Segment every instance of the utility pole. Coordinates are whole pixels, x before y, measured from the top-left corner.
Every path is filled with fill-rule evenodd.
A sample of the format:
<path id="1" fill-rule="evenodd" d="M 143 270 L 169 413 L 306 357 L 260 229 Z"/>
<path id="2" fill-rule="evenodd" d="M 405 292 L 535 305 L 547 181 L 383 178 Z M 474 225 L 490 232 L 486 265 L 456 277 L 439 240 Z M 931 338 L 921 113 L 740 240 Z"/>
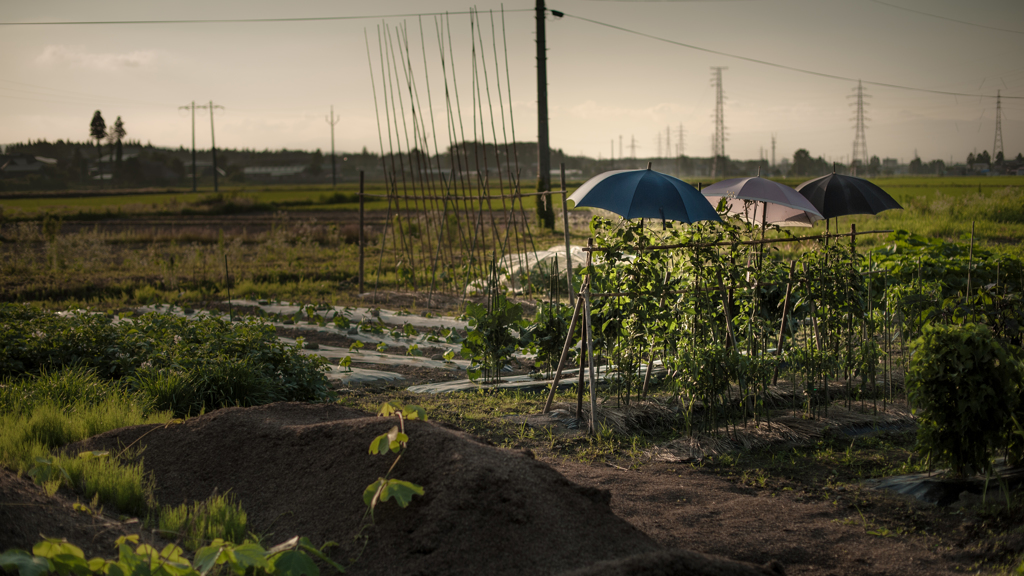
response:
<path id="1" fill-rule="evenodd" d="M 657 157 L 662 157 L 662 137 L 660 131 L 658 132 L 657 145 L 657 151 L 658 149 Z"/>
<path id="2" fill-rule="evenodd" d="M 718 177 L 718 169 L 719 157 L 724 160 L 725 154 L 724 144 L 725 140 L 724 115 L 724 99 L 722 83 L 722 71 L 728 67 L 711 67 L 713 81 L 716 91 L 715 130 L 713 137 L 712 146 L 713 163 L 712 168 L 712 177 Z"/>
<path id="3" fill-rule="evenodd" d="M 772 152 L 771 161 L 771 168 L 774 168 L 776 164 L 776 135 L 773 133 L 771 137 L 771 154 Z"/>
<path id="4" fill-rule="evenodd" d="M 216 108 L 224 109 L 224 107 L 220 105 L 215 106 L 211 100 L 208 105 L 195 106 L 196 108 L 209 109 L 210 113 L 211 127 L 211 147 L 214 182 L 214 191 L 217 192 L 219 190 L 216 151 L 214 129 L 214 113 Z"/>
<path id="5" fill-rule="evenodd" d="M 331 105 L 331 110 L 330 118 L 326 120 L 331 127 L 331 152 L 332 174 L 332 188 L 336 187 L 336 172 L 335 147 L 334 126 L 340 121 L 340 117 L 336 120 L 333 113 L 333 105 Z"/>
<path id="6" fill-rule="evenodd" d="M 623 158 L 623 137 L 620 133 L 619 138 L 619 148 L 618 146 L 619 152 L 619 158 Z"/>
<path id="7" fill-rule="evenodd" d="M 864 98 L 871 97 L 864 93 L 861 81 L 858 81 L 858 85 L 855 90 L 855 94 L 847 96 L 857 98 L 852 105 L 856 106 L 855 125 L 855 139 L 853 145 L 853 150 L 851 163 L 859 161 L 862 165 L 867 166 L 869 162 L 866 146 L 865 123 L 864 109 L 865 105 Z"/>
<path id="8" fill-rule="evenodd" d="M 995 135 L 991 160 L 994 164 L 996 157 L 999 152 L 1004 152 L 1001 124 L 1001 91 L 997 90 L 997 95 L 995 119 Z"/>
<path id="9" fill-rule="evenodd" d="M 195 112 L 196 106 L 194 100 L 189 106 L 180 106 L 179 109 L 191 110 L 192 138 L 192 186 L 192 191 L 197 192 L 196 156 L 195 137 Z"/>
<path id="10" fill-rule="evenodd" d="M 665 157 L 672 157 L 671 146 L 671 134 L 670 127 L 666 125 L 666 130 L 665 134 L 666 138 L 665 143 L 666 148 L 665 149 Z"/>
<path id="11" fill-rule="evenodd" d="M 545 24 L 546 10 L 544 0 L 536 0 L 536 42 L 538 109 L 538 169 L 537 192 L 549 192 L 551 188 L 550 175 L 550 154 L 548 124 L 547 81 L 546 66 L 546 37 Z M 554 231 L 554 217 L 553 204 L 550 194 L 537 195 L 537 210 L 542 226 Z"/>
<path id="12" fill-rule="evenodd" d="M 613 169 L 614 169 L 615 147 L 614 143 L 614 139 L 611 140 L 610 160 L 610 164 Z"/>

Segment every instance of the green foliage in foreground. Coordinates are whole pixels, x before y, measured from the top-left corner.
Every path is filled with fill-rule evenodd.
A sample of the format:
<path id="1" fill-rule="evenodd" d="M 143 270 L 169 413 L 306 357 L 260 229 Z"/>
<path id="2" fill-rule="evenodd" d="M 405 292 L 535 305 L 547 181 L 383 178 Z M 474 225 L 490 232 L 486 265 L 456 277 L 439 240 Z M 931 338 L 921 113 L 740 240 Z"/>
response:
<path id="1" fill-rule="evenodd" d="M 992 455 L 1005 448 L 1014 430 L 1013 417 L 1024 389 L 1021 384 L 1022 369 L 1020 361 L 1013 357 L 985 325 L 967 324 L 963 326 L 925 326 L 923 334 L 913 345 L 913 357 L 908 378 L 908 390 L 916 411 L 920 414 L 919 449 L 935 461 L 948 464 L 956 476 L 963 476 L 972 472 L 990 471 Z M 1020 460 L 1022 454 L 1013 454 L 1015 460 Z"/>
<path id="2" fill-rule="evenodd" d="M 170 410 L 180 416 L 225 406 L 252 406 L 277 401 L 317 401 L 329 397 L 322 357 L 299 355 L 299 347 L 280 343 L 272 326 L 254 319 L 234 323 L 218 318 L 187 319 L 152 312 L 135 319 L 116 321 L 101 315 L 82 313 L 54 313 L 16 304 L 0 304 L 0 376 L 8 378 L 0 392 L 0 413 L 25 408 L 48 399 L 67 405 L 78 401 L 95 402 L 114 393 L 141 393 L 156 410 Z M 83 385 L 55 382 L 41 386 L 32 377 L 70 366 L 89 368 L 105 381 Z"/>
<path id="3" fill-rule="evenodd" d="M 406 449 L 409 438 L 405 431 L 405 421 L 410 420 L 419 420 L 424 421 L 428 419 L 424 409 L 415 405 L 405 405 L 395 402 L 385 402 L 377 413 L 380 417 L 396 417 L 400 423 L 387 432 L 374 438 L 369 447 L 369 455 L 386 455 L 389 451 L 397 455 L 392 465 L 384 476 L 372 483 L 364 490 L 363 499 L 367 507 L 367 512 L 371 517 L 378 501 L 387 501 L 393 498 L 400 508 L 405 508 L 410 504 L 414 495 L 424 496 L 424 490 L 422 486 L 406 481 L 392 478 L 391 474 Z"/>
<path id="4" fill-rule="evenodd" d="M 118 537 L 118 560 L 107 560 L 100 558 L 86 559 L 81 549 L 65 541 L 48 538 L 36 544 L 31 553 L 11 548 L 0 555 L 0 566 L 6 571 L 24 576 L 41 576 L 55 573 L 64 576 L 85 576 L 92 574 L 111 576 L 199 576 L 229 572 L 239 575 L 248 574 L 269 574 L 281 576 L 319 576 L 319 569 L 311 556 L 324 562 L 343 574 L 344 568 L 328 558 L 324 551 L 335 543 L 328 543 L 320 548 L 313 546 L 308 539 L 296 537 L 268 550 L 255 543 L 236 545 L 217 539 L 197 551 L 193 559 L 189 560 L 180 547 L 170 543 L 160 551 L 148 544 L 140 544 L 138 535 Z"/>

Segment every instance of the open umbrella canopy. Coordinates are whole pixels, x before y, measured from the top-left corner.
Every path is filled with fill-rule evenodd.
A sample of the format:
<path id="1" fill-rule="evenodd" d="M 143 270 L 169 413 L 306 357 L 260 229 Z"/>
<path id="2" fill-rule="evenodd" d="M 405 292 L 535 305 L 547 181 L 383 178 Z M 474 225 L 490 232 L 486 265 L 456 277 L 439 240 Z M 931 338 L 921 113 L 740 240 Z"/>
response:
<path id="1" fill-rule="evenodd" d="M 679 179 L 652 170 L 648 167 L 644 170 L 618 170 L 605 172 L 588 180 L 569 197 L 577 207 L 595 207 L 611 211 L 627 219 L 642 218 L 660 219 L 692 223 L 704 220 L 721 221 L 713 206 L 701 194 L 697 189 Z"/>
<path id="2" fill-rule="evenodd" d="M 855 214 L 877 214 L 882 211 L 892 209 L 902 209 L 902 206 L 878 186 L 866 180 L 851 176 L 835 174 L 834 173 L 802 183 L 795 190 L 809 200 L 826 219 Z"/>
<path id="3" fill-rule="evenodd" d="M 811 226 L 823 217 L 811 202 L 790 187 L 758 176 L 757 177 L 726 179 L 703 189 L 702 194 L 715 205 L 723 198 L 728 198 L 728 214 L 738 215 L 749 221 L 759 224 L 763 223 L 784 226 Z"/>

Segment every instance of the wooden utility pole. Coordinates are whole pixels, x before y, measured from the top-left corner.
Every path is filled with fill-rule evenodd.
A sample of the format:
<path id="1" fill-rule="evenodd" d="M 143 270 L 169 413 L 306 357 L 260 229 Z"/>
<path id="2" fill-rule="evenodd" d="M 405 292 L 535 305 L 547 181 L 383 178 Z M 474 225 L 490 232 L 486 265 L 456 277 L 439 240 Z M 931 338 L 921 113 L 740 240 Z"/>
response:
<path id="1" fill-rule="evenodd" d="M 209 109 L 210 113 L 211 127 L 211 147 L 214 182 L 214 190 L 216 193 L 219 189 L 218 182 L 218 175 L 214 130 L 214 114 L 215 108 L 225 109 L 220 105 L 214 105 L 211 100 L 208 105 L 195 106 L 196 108 Z"/>
<path id="2" fill-rule="evenodd" d="M 331 152 L 332 174 L 332 188 L 336 186 L 336 164 L 334 127 L 340 120 L 340 118 L 335 119 L 333 112 L 333 105 L 331 105 L 331 111 L 330 118 L 326 120 L 331 127 Z"/>
<path id="3" fill-rule="evenodd" d="M 536 0 L 537 87 L 538 93 L 538 165 L 537 192 L 549 192 L 551 188 L 550 165 L 550 152 L 548 126 L 547 84 L 546 63 L 546 41 L 545 22 L 546 10 L 544 0 Z M 554 219 L 553 204 L 550 194 L 537 195 L 537 210 L 541 225 L 554 231 Z"/>
<path id="4" fill-rule="evenodd" d="M 179 109 L 191 110 L 192 136 L 192 191 L 197 192 L 196 156 L 195 137 L 195 112 L 196 106 L 193 100 L 189 106 L 180 106 Z"/>

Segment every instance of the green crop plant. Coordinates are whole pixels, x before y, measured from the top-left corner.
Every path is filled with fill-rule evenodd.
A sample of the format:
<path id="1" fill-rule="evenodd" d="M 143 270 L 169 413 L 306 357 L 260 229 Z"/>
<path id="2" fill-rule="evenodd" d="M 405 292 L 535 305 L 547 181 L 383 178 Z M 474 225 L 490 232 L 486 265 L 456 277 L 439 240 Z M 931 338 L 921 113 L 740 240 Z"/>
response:
<path id="1" fill-rule="evenodd" d="M 523 345 L 524 339 L 517 332 L 526 328 L 522 316 L 523 311 L 521 305 L 508 300 L 504 294 L 492 294 L 487 306 L 471 302 L 467 307 L 470 329 L 461 349 L 462 356 L 473 361 L 469 371 L 470 378 L 475 379 L 482 375 L 486 381 L 499 379 L 499 373 L 511 360 L 516 351 Z"/>
<path id="2" fill-rule="evenodd" d="M 367 506 L 367 512 L 372 520 L 374 509 L 379 501 L 387 501 L 393 498 L 402 509 L 408 506 L 415 494 L 421 496 L 425 493 L 423 487 L 410 482 L 391 477 L 392 472 L 406 450 L 409 438 L 405 432 L 405 420 L 427 420 L 426 412 L 420 407 L 413 405 L 403 405 L 392 402 L 385 402 L 378 412 L 378 416 L 385 417 L 395 416 L 399 422 L 387 432 L 373 439 L 368 450 L 371 455 L 393 453 L 397 455 L 388 471 L 365 489 L 363 495 L 364 502 Z"/>
<path id="3" fill-rule="evenodd" d="M 555 369 L 560 359 L 574 309 L 556 302 L 551 303 L 541 303 L 538 307 L 534 321 L 529 330 L 530 348 L 536 355 L 535 367 L 544 368 L 549 372 Z"/>
<path id="4" fill-rule="evenodd" d="M 115 561 L 97 557 L 87 560 L 82 550 L 67 541 L 47 538 L 37 543 L 31 552 L 11 548 L 0 555 L 0 566 L 6 571 L 26 576 L 42 576 L 50 574 L 85 576 L 89 575 L 144 574 L 155 576 L 202 576 L 219 573 L 222 566 L 234 574 L 263 573 L 279 576 L 319 576 L 319 569 L 310 555 L 344 574 L 344 568 L 329 558 L 325 552 L 334 542 L 317 548 L 306 538 L 295 537 L 268 550 L 255 543 L 234 544 L 218 538 L 198 550 L 191 562 L 184 554 L 184 550 L 175 544 L 167 544 L 161 551 L 148 544 L 139 544 L 139 535 L 130 535 L 117 538 L 118 557 Z"/>
<path id="5" fill-rule="evenodd" d="M 991 472 L 991 457 L 1003 448 L 1013 427 L 1014 412 L 1021 400 L 1022 364 L 993 334 L 986 325 L 967 324 L 963 326 L 925 326 L 922 336 L 912 344 L 913 354 L 908 381 L 911 402 L 920 416 L 918 433 L 919 451 L 934 462 L 948 464 L 956 477 L 963 477 L 973 472 Z"/>

